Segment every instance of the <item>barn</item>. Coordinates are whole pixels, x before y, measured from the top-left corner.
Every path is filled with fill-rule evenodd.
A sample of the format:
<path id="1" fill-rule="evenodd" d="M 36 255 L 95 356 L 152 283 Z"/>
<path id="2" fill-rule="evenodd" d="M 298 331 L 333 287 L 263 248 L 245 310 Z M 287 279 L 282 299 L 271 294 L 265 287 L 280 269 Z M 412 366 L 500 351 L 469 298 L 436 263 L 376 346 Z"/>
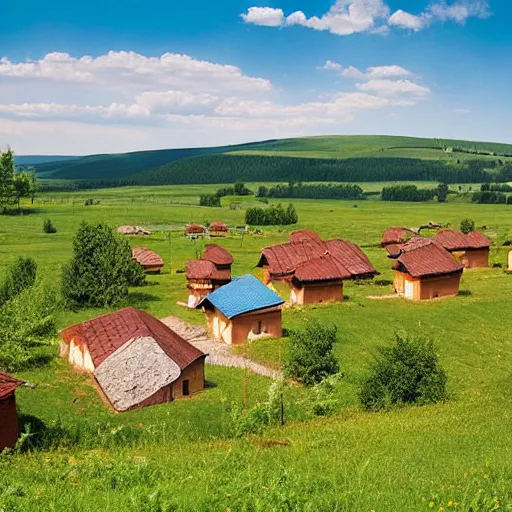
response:
<path id="1" fill-rule="evenodd" d="M 18 421 L 15 397 L 15 392 L 18 387 L 24 385 L 24 382 L 0 371 L 0 453 L 6 448 L 11 448 L 15 445 L 19 435 Z"/>
<path id="2" fill-rule="evenodd" d="M 134 247 L 132 250 L 133 259 L 135 259 L 143 268 L 146 273 L 160 273 L 163 268 L 164 264 L 163 260 L 157 253 L 150 250 L 144 247 Z"/>
<path id="3" fill-rule="evenodd" d="M 209 227 L 210 235 L 213 236 L 224 236 L 228 234 L 229 230 L 228 226 L 224 223 L 219 221 L 215 221 L 210 223 Z"/>
<path id="4" fill-rule="evenodd" d="M 207 231 L 205 227 L 201 225 L 197 224 L 189 224 L 188 226 L 187 224 L 185 231 L 185 235 L 192 238 L 196 238 L 200 236 L 205 236 Z"/>
<path id="5" fill-rule="evenodd" d="M 265 284 L 276 282 L 286 283 L 290 288 L 290 304 L 307 304 L 338 301 L 343 301 L 343 281 L 351 279 L 368 279 L 373 277 L 377 272 L 361 249 L 356 245 L 346 240 L 338 239 L 324 241 L 314 232 L 307 230 L 301 230 L 291 234 L 290 241 L 282 244 L 271 246 L 263 249 L 258 265 L 264 272 L 263 280 Z"/>
<path id="6" fill-rule="evenodd" d="M 190 260 L 187 262 L 186 269 L 187 287 L 189 291 L 188 306 L 194 308 L 203 297 L 215 290 L 231 281 L 231 267 L 234 261 L 232 255 L 224 248 L 216 244 L 206 244 L 202 259 Z"/>
<path id="7" fill-rule="evenodd" d="M 396 261 L 393 266 L 395 272 L 394 287 L 396 293 L 408 299 L 415 300 L 425 300 L 437 298 L 456 296 L 459 292 L 460 281 L 463 271 L 462 265 L 446 250 L 431 239 L 420 237 L 415 237 L 402 245 L 398 253 L 388 256 Z"/>
<path id="8" fill-rule="evenodd" d="M 471 232 L 467 234 L 454 230 L 446 229 L 438 232 L 433 239 L 457 258 L 465 268 L 485 268 L 489 266 L 489 254 L 492 243 L 490 239 L 482 233 L 478 232 Z"/>
<path id="9" fill-rule="evenodd" d="M 254 276 L 248 274 L 237 278 L 202 299 L 196 308 L 202 308 L 206 315 L 209 335 L 218 341 L 230 344 L 242 344 L 248 340 L 266 337 L 282 337 L 282 305 L 284 301 Z"/>
<path id="10" fill-rule="evenodd" d="M 404 243 L 411 238 L 416 235 L 412 229 L 404 227 L 391 227 L 384 232 L 381 241 L 381 247 L 385 248 L 386 246 L 395 245 L 399 245 Z"/>
<path id="11" fill-rule="evenodd" d="M 198 393 L 204 389 L 204 362 L 206 354 L 187 342 L 168 327 L 148 313 L 129 307 L 67 328 L 61 332 L 61 356 L 67 359 L 75 368 L 91 372 L 103 395 L 116 411 L 125 411 L 140 407 L 167 402 Z"/>

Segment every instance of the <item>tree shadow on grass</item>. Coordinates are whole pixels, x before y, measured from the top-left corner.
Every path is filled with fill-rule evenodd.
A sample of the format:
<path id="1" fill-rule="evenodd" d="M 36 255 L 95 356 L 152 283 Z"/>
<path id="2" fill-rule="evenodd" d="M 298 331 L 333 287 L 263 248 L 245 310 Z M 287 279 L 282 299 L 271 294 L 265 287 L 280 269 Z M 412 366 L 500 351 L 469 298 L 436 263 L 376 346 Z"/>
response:
<path id="1" fill-rule="evenodd" d="M 473 293 L 469 290 L 460 290 L 458 294 L 458 296 L 471 296 L 472 294 Z"/>
<path id="2" fill-rule="evenodd" d="M 17 216 L 21 217 L 27 215 L 39 214 L 43 213 L 43 209 L 39 208 L 35 208 L 25 209 L 22 208 L 21 210 L 13 209 L 15 210 L 8 210 L 4 212 L 0 212 L 0 216 L 1 215 L 12 217 L 17 217 Z"/>
<path id="3" fill-rule="evenodd" d="M 35 449 L 46 449 L 50 447 L 67 436 L 67 433 L 61 423 L 57 422 L 53 425 L 49 425 L 39 418 L 32 415 L 18 412 L 18 421 L 21 441 L 18 442 L 17 449 L 22 452 L 26 452 Z"/>
<path id="4" fill-rule="evenodd" d="M 210 389 L 217 388 L 218 386 L 217 384 L 211 381 L 206 380 L 204 385 L 205 389 Z"/>

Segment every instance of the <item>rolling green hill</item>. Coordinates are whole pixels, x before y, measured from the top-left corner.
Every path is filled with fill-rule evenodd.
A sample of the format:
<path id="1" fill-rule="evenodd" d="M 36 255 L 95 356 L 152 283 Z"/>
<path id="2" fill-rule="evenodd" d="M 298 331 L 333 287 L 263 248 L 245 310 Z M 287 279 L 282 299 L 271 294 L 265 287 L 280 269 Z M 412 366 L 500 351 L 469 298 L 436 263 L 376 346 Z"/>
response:
<path id="1" fill-rule="evenodd" d="M 75 160 L 37 165 L 35 170 L 41 177 L 62 180 L 123 180 L 139 184 L 227 183 L 237 179 L 249 181 L 281 181 L 294 180 L 313 181 L 445 180 L 452 182 L 470 182 L 493 181 L 501 168 L 512 162 L 512 145 L 491 143 L 389 136 L 322 136 L 268 141 L 234 146 L 148 151 L 120 154 L 90 156 Z"/>
<path id="2" fill-rule="evenodd" d="M 15 155 L 15 164 L 19 166 L 25 166 L 40 165 L 50 163 L 54 163 L 66 161 L 77 160 L 84 157 L 78 156 L 52 155 Z"/>

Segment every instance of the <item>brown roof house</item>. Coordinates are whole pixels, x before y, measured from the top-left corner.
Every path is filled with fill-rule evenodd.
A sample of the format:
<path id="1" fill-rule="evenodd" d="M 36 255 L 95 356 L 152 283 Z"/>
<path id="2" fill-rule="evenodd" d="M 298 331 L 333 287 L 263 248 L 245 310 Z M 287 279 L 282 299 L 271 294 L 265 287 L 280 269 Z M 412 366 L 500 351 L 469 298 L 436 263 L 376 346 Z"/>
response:
<path id="1" fill-rule="evenodd" d="M 15 398 L 15 392 L 17 388 L 25 384 L 24 382 L 0 371 L 0 453 L 6 448 L 13 448 L 19 436 L 18 421 Z"/>
<path id="2" fill-rule="evenodd" d="M 160 273 L 164 265 L 163 259 L 156 253 L 144 247 L 136 247 L 132 249 L 133 260 L 134 258 L 143 268 L 146 273 Z"/>
<path id="3" fill-rule="evenodd" d="M 140 407 L 167 402 L 199 392 L 204 389 L 204 363 L 206 354 L 187 342 L 168 327 L 148 313 L 129 307 L 68 328 L 61 332 L 62 343 L 60 353 L 75 367 L 92 373 L 104 396 L 116 411 L 124 411 Z"/>
<path id="4" fill-rule="evenodd" d="M 468 234 L 453 230 L 447 229 L 438 232 L 433 239 L 435 241 L 455 256 L 465 268 L 472 268 L 481 267 L 485 268 L 489 266 L 489 259 L 490 247 L 492 243 L 488 237 L 479 232 L 471 232 Z"/>
<path id="5" fill-rule="evenodd" d="M 212 236 L 224 236 L 228 234 L 229 230 L 228 226 L 222 222 L 218 221 L 215 221 L 210 223 L 209 229 L 211 237 Z"/>
<path id="6" fill-rule="evenodd" d="M 393 245 L 399 245 L 404 243 L 414 236 L 416 236 L 415 232 L 409 228 L 403 227 L 391 227 L 384 232 L 381 241 L 381 247 L 385 248 L 386 246 Z"/>
<path id="7" fill-rule="evenodd" d="M 196 308 L 202 308 L 206 315 L 209 335 L 218 341 L 230 344 L 241 344 L 249 340 L 265 337 L 282 337 L 282 305 L 284 301 L 254 276 L 247 274 L 234 280 L 203 298 Z"/>
<path id="8" fill-rule="evenodd" d="M 459 293 L 460 280 L 463 272 L 463 267 L 450 253 L 431 239 L 420 237 L 415 237 L 401 246 L 399 252 L 388 256 L 396 260 L 393 266 L 395 271 L 394 286 L 395 292 L 408 299 L 415 300 L 425 300 L 444 297 L 453 297 Z"/>
<path id="9" fill-rule="evenodd" d="M 188 226 L 187 224 L 185 231 L 185 235 L 191 238 L 196 238 L 201 236 L 205 236 L 207 231 L 205 227 L 201 225 L 197 224 L 189 224 Z"/>
<path id="10" fill-rule="evenodd" d="M 292 233 L 290 241 L 282 244 L 268 247 L 263 250 L 258 266 L 264 269 L 264 283 L 279 282 L 286 282 L 291 287 L 290 298 L 290 304 L 307 304 L 338 301 L 343 301 L 343 280 L 372 278 L 377 272 L 361 249 L 356 245 L 346 240 L 338 239 L 323 241 L 315 232 L 305 230 Z"/>
<path id="11" fill-rule="evenodd" d="M 207 244 L 203 255 L 201 259 L 189 260 L 186 266 L 187 288 L 189 289 L 188 306 L 194 309 L 201 299 L 208 294 L 231 281 L 231 267 L 234 260 L 232 256 L 227 250 L 220 246 L 215 244 Z"/>

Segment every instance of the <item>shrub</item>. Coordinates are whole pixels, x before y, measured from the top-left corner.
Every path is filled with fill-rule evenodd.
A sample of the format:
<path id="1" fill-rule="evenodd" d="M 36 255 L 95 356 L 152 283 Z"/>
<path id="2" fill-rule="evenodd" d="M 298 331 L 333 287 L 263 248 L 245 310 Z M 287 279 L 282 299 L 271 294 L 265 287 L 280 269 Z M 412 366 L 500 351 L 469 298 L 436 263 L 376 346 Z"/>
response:
<path id="1" fill-rule="evenodd" d="M 132 259 L 126 270 L 127 278 L 128 282 L 128 286 L 133 287 L 139 287 L 144 285 L 146 281 L 146 275 L 142 266 L 136 260 Z"/>
<path id="2" fill-rule="evenodd" d="M 437 196 L 438 202 L 446 202 L 449 191 L 449 186 L 445 183 L 440 183 L 437 188 Z"/>
<path id="3" fill-rule="evenodd" d="M 132 256 L 132 250 L 128 242 L 115 234 L 111 227 L 103 224 L 91 224 L 83 222 L 76 233 L 73 243 L 74 253 L 72 259 L 63 267 L 62 288 L 62 293 L 68 307 L 74 308 L 87 306 L 92 307 L 114 306 L 127 297 L 129 287 L 135 271 Z"/>
<path id="4" fill-rule="evenodd" d="M 14 298 L 24 290 L 31 287 L 35 284 L 37 271 L 37 265 L 34 259 L 19 257 L 9 268 L 5 279 L 0 288 L 0 305 Z"/>
<path id="5" fill-rule="evenodd" d="M 465 234 L 467 234 L 475 230 L 475 222 L 471 219 L 463 219 L 460 223 L 460 231 Z"/>
<path id="6" fill-rule="evenodd" d="M 330 375 L 338 373 L 339 369 L 339 365 L 337 360 L 333 353 L 333 347 L 337 340 L 337 330 L 336 326 L 325 326 L 316 321 L 312 321 L 306 325 L 305 329 L 301 331 L 297 331 L 292 334 L 290 340 L 290 351 L 284 366 L 286 375 L 297 380 L 306 385 L 312 385 L 320 382 Z"/>
<path id="7" fill-rule="evenodd" d="M 43 227 L 43 232 L 47 234 L 53 234 L 57 232 L 57 230 L 53 223 L 50 219 L 46 219 L 44 222 Z"/>
<path id="8" fill-rule="evenodd" d="M 246 224 L 253 225 L 285 225 L 296 224 L 298 221 L 298 217 L 295 208 L 292 204 L 289 204 L 286 211 L 281 204 L 273 205 L 268 208 L 263 208 L 255 207 L 246 209 L 245 220 Z"/>
<path id="9" fill-rule="evenodd" d="M 201 195 L 200 198 L 200 206 L 213 207 L 220 207 L 221 205 L 221 199 L 219 196 L 211 194 L 206 194 L 208 195 Z"/>
<path id="10" fill-rule="evenodd" d="M 364 382 L 360 394 L 360 402 L 364 409 L 371 411 L 377 411 L 387 409 L 393 406 L 412 404 L 424 405 L 438 402 L 447 398 L 446 387 L 447 378 L 444 370 L 440 365 L 432 343 L 422 338 L 411 338 L 401 334 L 397 334 L 394 346 L 380 348 L 381 356 L 373 367 L 371 373 Z"/>

